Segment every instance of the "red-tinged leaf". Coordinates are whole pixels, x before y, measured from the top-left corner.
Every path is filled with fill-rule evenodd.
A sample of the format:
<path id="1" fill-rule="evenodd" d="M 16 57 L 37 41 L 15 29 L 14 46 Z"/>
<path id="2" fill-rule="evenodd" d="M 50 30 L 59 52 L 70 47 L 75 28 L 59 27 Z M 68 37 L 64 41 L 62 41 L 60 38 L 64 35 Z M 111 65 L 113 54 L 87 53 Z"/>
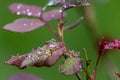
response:
<path id="1" fill-rule="evenodd" d="M 104 51 L 109 50 L 120 49 L 120 40 L 114 40 L 110 41 L 106 40 L 101 40 L 99 43 L 99 54 L 102 54 Z"/>
<path id="2" fill-rule="evenodd" d="M 26 53 L 25 55 L 19 56 L 11 56 L 9 61 L 5 62 L 5 64 L 9 64 L 13 65 L 17 67 L 21 66 L 22 62 L 26 59 L 28 55 Z M 23 66 L 23 68 L 24 68 L 24 67 Z"/>
<path id="3" fill-rule="evenodd" d="M 42 78 L 38 78 L 38 77 L 32 74 L 24 73 L 17 73 L 12 75 L 7 79 L 10 80 L 44 80 Z"/>
<path id="4" fill-rule="evenodd" d="M 59 67 L 59 72 L 65 75 L 69 75 L 67 76 L 75 74 L 82 70 L 82 60 L 79 58 L 74 58 L 70 57 L 72 58 L 67 58 Z"/>
<path id="5" fill-rule="evenodd" d="M 34 50 L 28 54 L 23 55 L 19 56 L 14 56 L 12 57 L 7 61 L 4 63 L 16 66 L 21 69 L 22 69 L 28 66 L 33 66 L 40 67 L 45 66 L 50 67 L 54 65 L 63 54 L 65 50 L 64 44 L 63 42 L 59 42 L 49 41 L 46 45 L 40 48 L 40 47 L 36 50 Z"/>
<path id="6" fill-rule="evenodd" d="M 56 20 L 60 19 L 61 15 L 62 14 L 58 11 L 60 10 L 53 10 L 43 13 L 42 18 L 43 20 L 47 22 L 52 20 Z M 64 16 L 65 18 L 65 14 L 64 12 Z"/>
<path id="7" fill-rule="evenodd" d="M 11 23 L 4 26 L 3 28 L 6 30 L 8 30 L 14 32 L 23 32 L 21 33 L 25 32 L 28 32 L 36 29 L 45 25 L 46 24 L 42 21 L 38 19 L 33 19 L 25 18 L 21 18 L 19 19 L 18 19 Z"/>
<path id="8" fill-rule="evenodd" d="M 36 6 L 29 5 L 23 4 L 13 3 L 15 4 L 10 5 L 9 7 L 10 11 L 18 15 L 25 15 L 29 16 L 40 17 L 41 15 L 41 8 Z"/>
<path id="9" fill-rule="evenodd" d="M 120 73 L 116 72 L 114 72 L 116 76 L 117 75 L 120 79 Z"/>
<path id="10" fill-rule="evenodd" d="M 33 52 L 29 53 L 29 55 L 22 63 L 21 68 L 27 66 L 34 66 L 38 67 L 45 66 L 50 67 L 54 65 L 63 54 L 65 49 L 64 50 L 64 46 L 62 42 L 55 43 L 51 42 L 53 43 L 49 42 L 51 43 L 47 43 L 47 45 L 42 47 L 43 48 L 37 48 L 39 49 L 32 51 Z"/>

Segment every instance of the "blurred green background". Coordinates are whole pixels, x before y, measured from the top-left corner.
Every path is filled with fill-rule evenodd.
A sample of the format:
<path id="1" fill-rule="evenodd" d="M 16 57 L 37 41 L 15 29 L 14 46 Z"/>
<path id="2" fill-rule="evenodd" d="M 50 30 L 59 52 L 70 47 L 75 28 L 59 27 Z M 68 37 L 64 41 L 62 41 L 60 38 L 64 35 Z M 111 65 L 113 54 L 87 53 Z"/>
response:
<path id="1" fill-rule="evenodd" d="M 55 37 L 46 27 L 37 29 L 30 32 L 24 33 L 16 33 L 7 31 L 2 28 L 5 24 L 9 23 L 18 18 L 24 17 L 26 16 L 20 16 L 13 14 L 8 10 L 8 6 L 13 3 L 17 2 L 18 3 L 30 4 L 38 6 L 44 6 L 47 2 L 49 0 L 33 0 L 35 1 L 29 0 L 0 0 L 0 80 L 8 80 L 8 76 L 9 76 L 18 72 L 24 72 L 32 74 L 34 74 L 43 78 L 46 80 L 76 80 L 78 79 L 74 76 L 62 76 L 64 75 L 58 73 L 58 64 L 59 64 L 63 61 L 62 57 L 61 59 L 58 63 L 51 68 L 42 67 L 42 68 L 29 67 L 23 70 L 19 70 L 18 68 L 8 65 L 4 64 L 5 61 L 8 60 L 11 55 L 24 54 L 29 52 L 33 49 L 35 49 L 39 46 L 43 46 L 46 40 L 47 41 L 51 39 L 51 38 L 55 38 Z M 114 39 L 119 39 L 120 37 L 120 10 L 119 12 L 120 4 L 120 0 L 93 0 L 91 4 L 92 8 L 75 8 L 67 11 L 67 17 L 65 18 L 66 22 L 67 23 L 64 25 L 68 25 L 72 23 L 76 20 L 81 16 L 84 16 L 86 20 L 85 20 L 77 27 L 71 30 L 66 31 L 64 32 L 66 45 L 71 49 L 82 52 L 80 53 L 81 57 L 84 58 L 84 56 L 82 50 L 84 48 L 86 48 L 89 57 L 92 61 L 90 66 L 92 70 L 93 69 L 95 64 L 95 61 L 97 57 L 97 45 L 95 45 L 97 39 L 96 36 L 101 38 L 102 38 L 102 36 L 106 35 L 113 38 Z M 118 80 L 112 72 L 113 75 L 109 74 L 112 71 L 120 71 L 120 65 L 119 61 L 120 53 L 119 51 L 111 51 L 113 52 L 109 52 L 109 56 L 108 54 L 104 56 L 100 62 L 98 69 L 97 76 L 97 80 Z M 57 29 L 58 21 L 50 21 L 49 23 L 53 28 Z M 83 76 L 83 80 L 85 80 L 84 71 L 79 73 Z M 97 19 L 95 21 L 94 17 L 95 18 Z M 48 10 L 51 9 L 50 7 Z"/>

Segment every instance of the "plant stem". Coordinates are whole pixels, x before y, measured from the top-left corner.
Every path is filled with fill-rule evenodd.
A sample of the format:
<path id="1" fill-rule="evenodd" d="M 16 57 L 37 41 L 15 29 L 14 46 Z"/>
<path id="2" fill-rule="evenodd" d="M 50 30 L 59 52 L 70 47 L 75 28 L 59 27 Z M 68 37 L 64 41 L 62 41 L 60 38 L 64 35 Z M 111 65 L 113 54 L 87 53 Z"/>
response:
<path id="1" fill-rule="evenodd" d="M 98 64 L 101 58 L 101 55 L 99 55 L 97 59 L 95 67 L 93 72 L 94 74 L 94 80 L 96 80 L 96 76 L 97 72 Z"/>
<path id="2" fill-rule="evenodd" d="M 77 21 L 70 25 L 63 28 L 64 32 L 65 30 L 69 30 L 73 28 L 77 27 L 77 25 L 79 25 L 81 21 L 83 21 L 84 18 L 83 17 L 79 17 L 81 18 L 77 20 Z"/>
<path id="3" fill-rule="evenodd" d="M 63 29 L 64 21 L 63 23 L 64 13 L 64 9 L 63 11 L 64 7 L 63 9 L 62 5 L 60 11 L 61 15 L 58 27 L 58 32 L 61 39 L 63 40 L 63 35 L 64 37 L 63 33 Z M 62 0 L 62 3 L 66 2 L 64 1 L 66 0 Z"/>
<path id="4" fill-rule="evenodd" d="M 47 28 L 55 35 L 58 40 L 62 41 L 58 33 L 49 25 L 46 21 L 41 18 L 39 19 L 42 20 L 44 22 L 45 22 Z"/>
<path id="5" fill-rule="evenodd" d="M 76 74 L 75 74 L 78 79 L 78 80 L 82 80 L 82 79 L 79 73 L 78 73 Z"/>
<path id="6" fill-rule="evenodd" d="M 47 23 L 46 25 L 49 30 L 55 35 L 58 40 L 62 41 L 58 33 Z"/>
<path id="7" fill-rule="evenodd" d="M 90 61 L 87 55 L 86 49 L 84 48 L 83 47 L 83 52 L 85 56 L 86 62 L 86 69 L 89 74 L 89 69 Z M 86 73 L 86 80 L 88 80 L 88 77 Z"/>
<path id="8" fill-rule="evenodd" d="M 84 72 L 85 72 L 89 79 L 89 80 L 93 80 L 93 79 L 86 69 L 83 67 L 82 68 Z"/>
<path id="9" fill-rule="evenodd" d="M 61 16 L 58 28 L 58 32 L 61 39 L 63 40 L 63 10 L 61 13 Z"/>

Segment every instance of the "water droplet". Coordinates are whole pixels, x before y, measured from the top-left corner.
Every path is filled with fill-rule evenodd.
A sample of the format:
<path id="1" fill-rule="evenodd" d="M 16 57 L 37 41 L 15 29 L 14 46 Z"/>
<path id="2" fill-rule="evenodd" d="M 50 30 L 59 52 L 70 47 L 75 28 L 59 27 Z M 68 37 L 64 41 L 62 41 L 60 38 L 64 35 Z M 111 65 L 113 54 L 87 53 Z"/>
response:
<path id="1" fill-rule="evenodd" d="M 30 16 L 33 14 L 30 12 L 28 12 L 27 15 Z"/>
<path id="2" fill-rule="evenodd" d="M 36 59 L 32 58 L 30 59 L 33 61 Z"/>
<path id="3" fill-rule="evenodd" d="M 17 15 L 20 15 L 22 13 L 18 12 L 17 11 Z"/>
<path id="4" fill-rule="evenodd" d="M 86 6 L 91 4 L 88 3 L 85 4 Z"/>
<path id="5" fill-rule="evenodd" d="M 50 2 L 46 5 L 51 6 L 55 4 L 54 1 L 48 1 Z"/>
<path id="6" fill-rule="evenodd" d="M 27 26 L 26 22 L 25 24 L 24 22 L 23 26 Z"/>
<path id="7" fill-rule="evenodd" d="M 56 41 L 53 37 L 50 41 L 51 42 L 55 42 Z"/>
<path id="8" fill-rule="evenodd" d="M 106 49 L 109 49 L 109 47 L 107 46 L 103 47 Z"/>
<path id="9" fill-rule="evenodd" d="M 17 9 L 20 9 L 22 5 L 23 4 L 19 4 L 17 7 Z"/>
<path id="10" fill-rule="evenodd" d="M 50 44 L 49 47 L 54 48 L 56 46 L 54 44 Z"/>
<path id="11" fill-rule="evenodd" d="M 38 54 L 41 54 L 41 51 L 39 50 L 38 49 L 36 53 Z"/>
<path id="12" fill-rule="evenodd" d="M 67 6 L 66 3 L 65 5 L 61 6 L 64 7 L 66 10 Z"/>
<path id="13" fill-rule="evenodd" d="M 41 14 L 42 13 L 38 12 L 37 15 L 40 16 Z"/>
<path id="14" fill-rule="evenodd" d="M 85 6 L 91 5 L 88 3 L 83 3 L 80 5 Z"/>
<path id="15" fill-rule="evenodd" d="M 85 17 L 81 16 L 81 20 L 85 19 L 83 18 Z"/>
<path id="16" fill-rule="evenodd" d="M 60 8 L 59 12 L 63 12 L 62 8 L 61 10 Z"/>
<path id="17" fill-rule="evenodd" d="M 28 12 L 30 12 L 30 9 L 25 10 Z"/>
<path id="18" fill-rule="evenodd" d="M 31 58 L 31 55 L 28 55 L 28 58 Z"/>
<path id="19" fill-rule="evenodd" d="M 82 71 L 82 66 L 80 64 L 79 69 L 80 67 L 80 71 Z"/>

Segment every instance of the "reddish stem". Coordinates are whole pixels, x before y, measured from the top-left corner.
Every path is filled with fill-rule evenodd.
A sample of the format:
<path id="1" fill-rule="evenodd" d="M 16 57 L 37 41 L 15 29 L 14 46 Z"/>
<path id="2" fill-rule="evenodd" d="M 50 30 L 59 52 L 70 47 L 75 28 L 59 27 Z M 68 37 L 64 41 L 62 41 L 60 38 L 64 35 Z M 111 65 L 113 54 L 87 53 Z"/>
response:
<path id="1" fill-rule="evenodd" d="M 58 29 L 59 35 L 62 40 L 63 40 L 63 28 L 64 22 L 63 24 L 64 12 L 62 5 L 60 11 L 61 12 L 60 23 L 59 21 Z M 66 2 L 64 1 L 66 0 L 62 0 L 62 3 Z"/>
<path id="2" fill-rule="evenodd" d="M 58 39 L 61 41 L 62 41 L 58 33 L 47 23 L 44 19 L 40 18 L 40 21 L 41 19 L 44 23 L 45 21 L 46 26 L 56 37 Z"/>
<path id="3" fill-rule="evenodd" d="M 93 80 L 93 79 L 89 73 L 88 74 L 88 70 L 86 70 L 83 66 L 82 68 L 84 72 L 85 72 L 89 79 L 89 80 Z"/>
<path id="4" fill-rule="evenodd" d="M 99 55 L 97 59 L 94 71 L 93 70 L 94 76 L 94 80 L 96 80 L 96 77 L 98 65 L 101 58 L 101 55 Z"/>
<path id="5" fill-rule="evenodd" d="M 56 37 L 57 38 L 61 41 L 62 41 L 58 33 L 48 24 L 46 24 L 47 27 Z"/>

